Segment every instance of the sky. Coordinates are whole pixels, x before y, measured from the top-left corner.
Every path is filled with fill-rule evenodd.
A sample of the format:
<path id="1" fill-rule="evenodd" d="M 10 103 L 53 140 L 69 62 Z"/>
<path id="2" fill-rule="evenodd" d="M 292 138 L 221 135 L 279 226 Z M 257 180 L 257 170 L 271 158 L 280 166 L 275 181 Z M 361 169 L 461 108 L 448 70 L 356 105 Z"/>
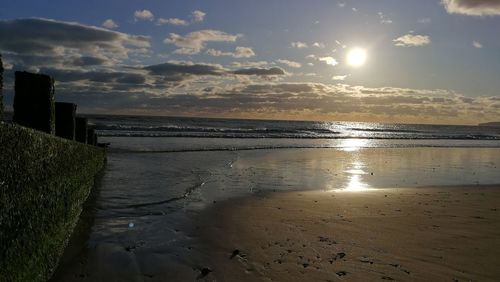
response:
<path id="1" fill-rule="evenodd" d="M 24 70 L 52 75 L 56 82 L 56 100 L 77 103 L 79 112 L 86 113 L 309 120 L 453 124 L 472 124 L 500 120 L 500 0 L 279 0 L 257 1 L 213 0 L 63 0 L 2 0 L 0 4 L 0 49 L 6 70 L 4 91 L 7 109 L 12 109 L 14 72 Z M 348 56 L 355 48 L 361 55 Z"/>

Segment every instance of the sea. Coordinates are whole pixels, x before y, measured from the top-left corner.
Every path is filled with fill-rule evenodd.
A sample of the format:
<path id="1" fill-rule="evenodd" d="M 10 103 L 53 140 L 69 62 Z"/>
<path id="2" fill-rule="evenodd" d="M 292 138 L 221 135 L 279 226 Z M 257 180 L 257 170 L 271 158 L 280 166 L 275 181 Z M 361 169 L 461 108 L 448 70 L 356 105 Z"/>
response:
<path id="1" fill-rule="evenodd" d="M 168 266 L 188 267 L 210 261 L 203 253 L 194 251 L 203 244 L 193 237 L 191 218 L 222 202 L 241 197 L 260 197 L 270 193 L 293 191 L 323 191 L 327 193 L 376 192 L 385 189 L 399 189 L 435 186 L 445 187 L 451 191 L 458 186 L 482 187 L 500 184 L 500 128 L 484 126 L 428 125 L 367 123 L 220 119 L 171 117 L 89 115 L 88 119 L 96 128 L 100 143 L 107 144 L 107 162 L 105 170 L 86 208 L 91 225 L 87 239 L 77 247 L 84 250 L 76 259 L 72 258 L 62 266 L 54 281 L 68 281 L 84 268 L 91 272 L 98 269 L 107 274 L 113 268 L 117 274 L 124 267 L 134 272 L 138 263 L 147 269 L 147 262 L 161 264 L 163 269 Z M 122 276 L 122 281 L 136 281 L 128 276 Z M 121 267 L 110 265 L 119 260 Z"/>
<path id="2" fill-rule="evenodd" d="M 450 139 L 473 140 L 500 140 L 500 126 L 441 125 L 423 124 L 392 124 L 361 122 L 328 122 L 306 121 L 266 120 L 230 119 L 204 118 L 175 117 L 131 116 L 91 115 L 89 120 L 95 124 L 101 136 L 138 137 L 182 137 L 235 138 L 259 138 L 320 139 L 353 138 L 384 139 Z"/>
<path id="3" fill-rule="evenodd" d="M 126 145 L 121 141 L 126 139 L 114 138 L 110 148 L 149 151 L 229 150 L 275 149 L 282 148 L 340 148 L 353 145 L 365 148 L 392 147 L 500 147 L 500 127 L 488 126 L 410 124 L 393 124 L 358 122 L 325 122 L 303 121 L 260 120 L 224 119 L 176 117 L 130 116 L 89 115 L 90 123 L 95 124 L 99 137 L 137 137 L 134 142 L 128 142 L 135 139 L 127 138 Z M 175 138 L 194 138 L 189 142 L 176 143 Z M 345 141 L 350 139 L 357 139 L 356 143 Z"/>

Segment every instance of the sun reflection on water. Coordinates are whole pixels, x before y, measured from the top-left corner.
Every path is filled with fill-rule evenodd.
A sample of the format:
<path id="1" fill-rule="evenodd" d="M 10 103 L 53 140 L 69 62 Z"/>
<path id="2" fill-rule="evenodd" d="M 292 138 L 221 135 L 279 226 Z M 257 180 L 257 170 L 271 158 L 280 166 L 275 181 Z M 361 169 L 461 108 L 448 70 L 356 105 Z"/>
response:
<path id="1" fill-rule="evenodd" d="M 363 175 L 369 174 L 363 170 L 365 166 L 364 163 L 355 158 L 352 163 L 349 169 L 344 171 L 347 177 L 347 181 L 345 186 L 335 191 L 352 192 L 358 192 L 372 190 L 371 186 L 363 180 Z"/>
<path id="2" fill-rule="evenodd" d="M 368 139 L 344 139 L 343 141 L 342 139 L 339 145 L 340 149 L 344 151 L 351 152 L 357 151 L 368 146 L 370 142 Z"/>
<path id="3" fill-rule="evenodd" d="M 367 183 L 363 182 L 361 175 L 356 174 L 350 176 L 349 181 L 346 186 L 345 188 L 339 189 L 339 191 L 350 192 L 359 192 L 364 191 L 371 190 L 370 186 Z"/>

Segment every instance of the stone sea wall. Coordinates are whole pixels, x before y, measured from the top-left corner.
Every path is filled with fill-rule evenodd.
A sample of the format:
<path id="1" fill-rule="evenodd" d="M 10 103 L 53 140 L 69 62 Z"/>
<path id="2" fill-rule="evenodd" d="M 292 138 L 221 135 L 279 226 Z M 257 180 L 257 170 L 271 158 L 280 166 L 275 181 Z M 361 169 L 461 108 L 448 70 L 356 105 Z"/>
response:
<path id="1" fill-rule="evenodd" d="M 55 268 L 81 212 L 82 205 L 87 198 L 94 184 L 95 179 L 105 164 L 105 149 L 68 140 L 42 132 L 12 124 L 0 122 L 0 281 L 45 281 L 49 279 Z"/>

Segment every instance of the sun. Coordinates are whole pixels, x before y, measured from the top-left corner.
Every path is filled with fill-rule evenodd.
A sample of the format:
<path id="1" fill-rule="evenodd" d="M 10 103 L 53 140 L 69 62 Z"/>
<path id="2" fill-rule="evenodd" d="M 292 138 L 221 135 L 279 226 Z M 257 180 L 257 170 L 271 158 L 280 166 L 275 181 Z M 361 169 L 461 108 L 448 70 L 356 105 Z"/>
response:
<path id="1" fill-rule="evenodd" d="M 353 67 L 359 67 L 365 64 L 367 58 L 367 54 L 365 49 L 359 48 L 354 48 L 349 51 L 347 55 L 347 64 Z"/>

